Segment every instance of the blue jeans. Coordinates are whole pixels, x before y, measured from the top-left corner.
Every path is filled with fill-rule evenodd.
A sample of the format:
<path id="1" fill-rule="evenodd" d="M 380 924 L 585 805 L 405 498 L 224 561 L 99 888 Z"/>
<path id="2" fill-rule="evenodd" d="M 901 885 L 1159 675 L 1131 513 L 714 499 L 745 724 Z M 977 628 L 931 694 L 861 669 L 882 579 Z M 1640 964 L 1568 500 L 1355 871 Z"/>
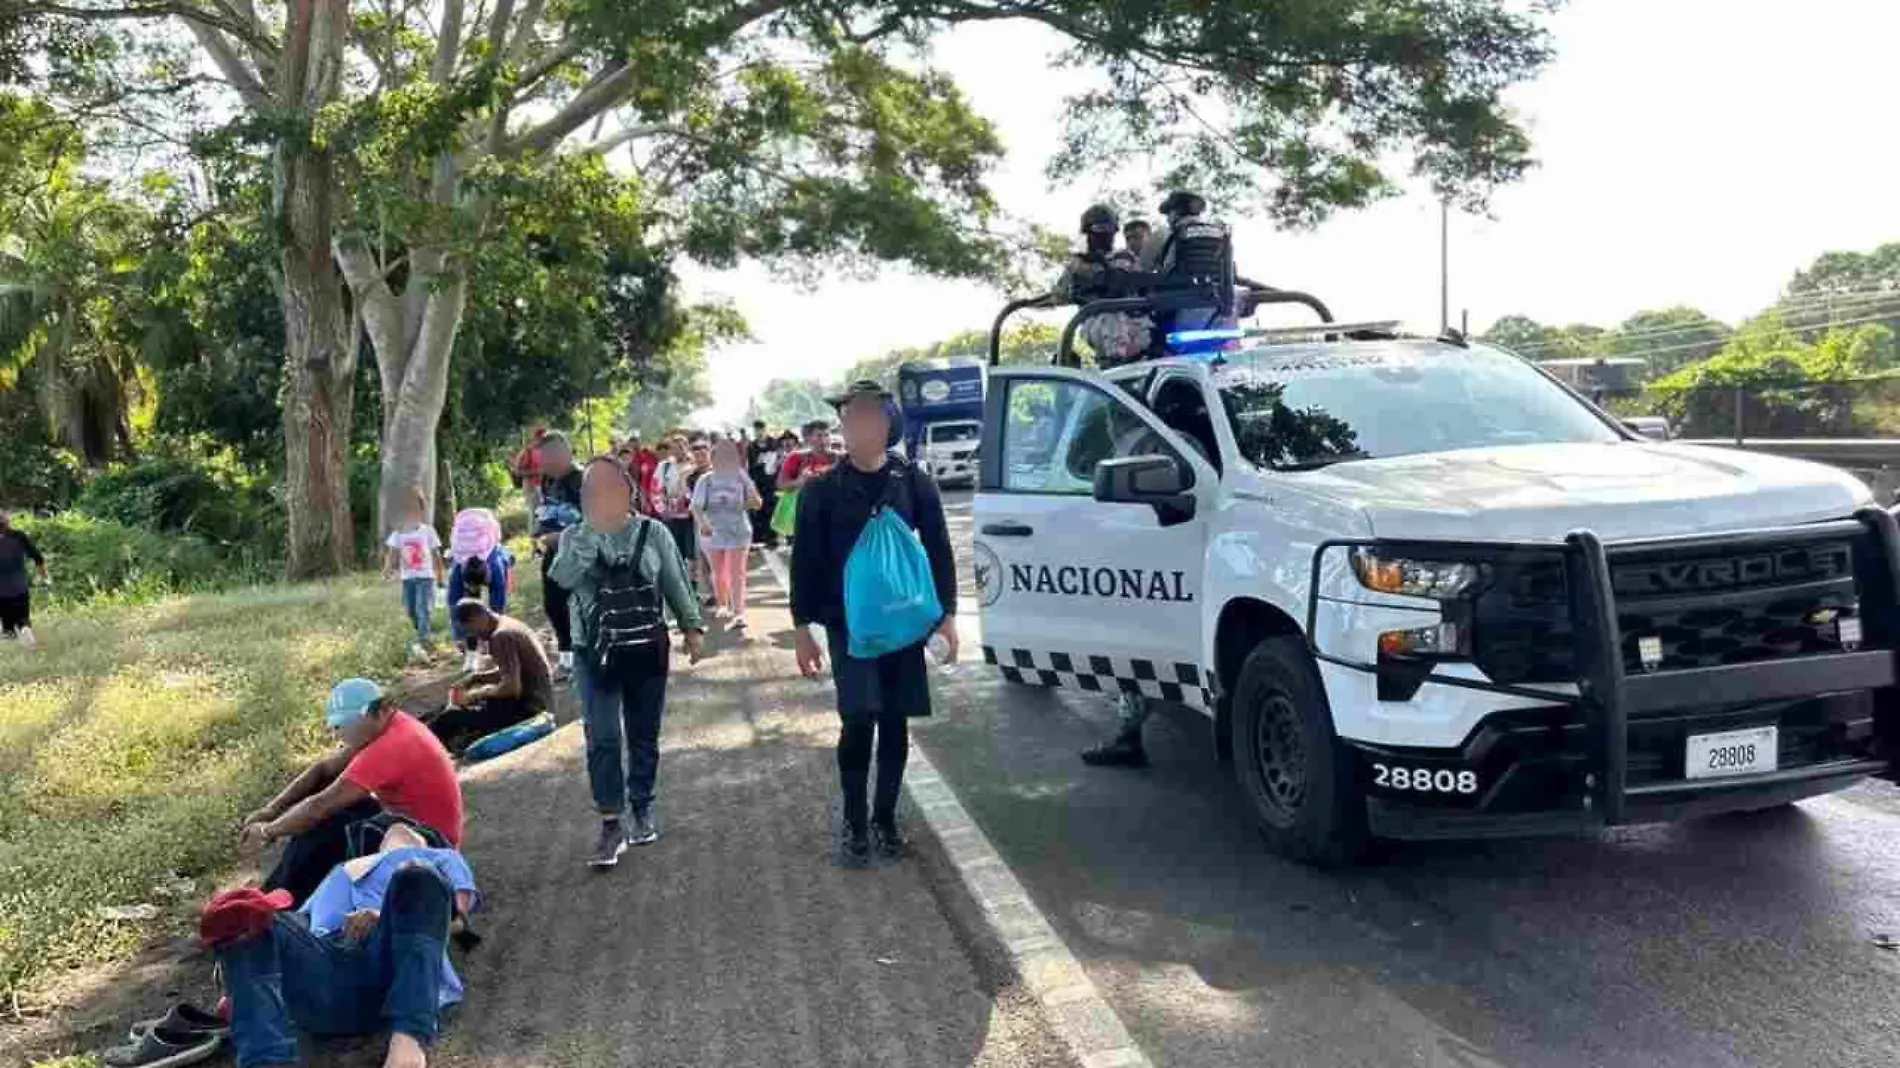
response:
<path id="1" fill-rule="evenodd" d="M 453 903 L 452 887 L 433 869 L 419 866 L 404 869 L 391 878 L 378 922 L 363 944 L 349 944 L 339 935 L 318 937 L 299 914 L 278 913 L 268 934 L 225 945 L 218 952 L 231 1005 L 232 1038 L 240 1068 L 299 1063 L 295 1026 L 316 1035 L 362 1035 L 385 1029 L 431 1042 L 437 1032 L 443 961 Z"/>
<path id="2" fill-rule="evenodd" d="M 431 619 L 434 597 L 434 579 L 429 577 L 402 579 L 402 587 L 405 610 L 416 630 L 419 642 L 428 643 L 431 635 Z"/>
<path id="3" fill-rule="evenodd" d="M 630 806 L 637 814 L 649 811 L 655 795 L 659 756 L 659 743 L 667 683 L 666 671 L 629 683 L 603 676 L 584 649 L 575 659 L 573 686 L 581 706 L 586 742 L 586 759 L 591 791 L 599 814 L 617 818 Z"/>

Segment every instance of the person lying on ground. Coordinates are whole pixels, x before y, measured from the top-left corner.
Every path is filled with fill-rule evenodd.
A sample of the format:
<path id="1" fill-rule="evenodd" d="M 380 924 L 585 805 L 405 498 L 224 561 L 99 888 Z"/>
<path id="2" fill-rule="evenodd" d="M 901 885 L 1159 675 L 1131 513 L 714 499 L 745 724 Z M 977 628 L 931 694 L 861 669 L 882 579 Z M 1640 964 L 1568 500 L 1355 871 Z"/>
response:
<path id="1" fill-rule="evenodd" d="M 469 678 L 470 686 L 453 705 L 429 722 L 429 729 L 451 753 L 458 753 L 476 740 L 529 719 L 547 710 L 552 705 L 552 669 L 536 633 L 521 621 L 493 611 L 481 601 L 473 598 L 459 601 L 452 610 L 452 617 L 471 640 L 486 644 L 492 667 Z"/>
<path id="2" fill-rule="evenodd" d="M 246 892 L 221 896 L 206 908 L 200 932 L 216 951 L 231 1009 L 231 1038 L 240 1068 L 299 1064 L 296 1028 L 316 1035 L 357 1035 L 390 1032 L 384 1068 L 424 1068 L 444 1008 L 461 1002 L 465 988 L 448 960 L 447 943 L 453 919 L 471 914 L 481 904 L 472 870 L 454 849 L 432 848 L 424 832 L 400 821 L 388 827 L 377 852 L 334 866 L 299 912 L 285 913 L 287 898 Z"/>
<path id="3" fill-rule="evenodd" d="M 10 512 L 0 508 L 0 637 L 19 640 L 22 646 L 30 650 L 35 647 L 36 641 L 31 625 L 31 587 L 26 564 L 32 561 L 41 585 L 50 585 L 50 579 L 44 557 L 28 535 L 12 526 Z"/>
<path id="4" fill-rule="evenodd" d="M 326 704 L 326 724 L 340 735 L 340 749 L 306 769 L 266 805 L 245 818 L 239 845 L 252 850 L 283 840 L 287 845 L 264 885 L 266 890 L 285 889 L 296 903 L 303 903 L 335 865 L 373 850 L 386 828 L 399 820 L 415 826 L 435 845 L 459 848 L 464 832 L 464 804 L 453 762 L 442 744 L 418 720 L 385 700 L 380 687 L 370 680 L 357 678 L 338 683 Z"/>

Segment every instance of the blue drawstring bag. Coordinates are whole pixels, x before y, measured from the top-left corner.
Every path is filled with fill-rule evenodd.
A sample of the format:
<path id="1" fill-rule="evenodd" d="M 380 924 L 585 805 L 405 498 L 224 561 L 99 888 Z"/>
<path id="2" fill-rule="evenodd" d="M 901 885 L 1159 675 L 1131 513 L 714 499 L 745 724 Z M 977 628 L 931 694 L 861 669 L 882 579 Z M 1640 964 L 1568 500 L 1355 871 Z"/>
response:
<path id="1" fill-rule="evenodd" d="M 466 763 L 476 763 L 488 760 L 523 747 L 551 734 L 556 728 L 551 714 L 543 713 L 529 720 L 487 735 L 468 746 L 461 756 Z"/>
<path id="2" fill-rule="evenodd" d="M 871 659 L 914 646 L 923 641 L 944 618 L 927 554 L 919 536 L 897 511 L 880 505 L 858 538 L 845 564 L 843 588 L 849 656 L 859 659 Z"/>

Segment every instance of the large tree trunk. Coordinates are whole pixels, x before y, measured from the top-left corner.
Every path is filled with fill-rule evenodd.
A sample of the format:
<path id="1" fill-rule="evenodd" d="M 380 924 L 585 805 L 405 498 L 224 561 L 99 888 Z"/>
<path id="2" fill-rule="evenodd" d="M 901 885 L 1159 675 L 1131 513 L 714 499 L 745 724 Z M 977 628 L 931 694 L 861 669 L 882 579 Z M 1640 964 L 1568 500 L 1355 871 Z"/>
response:
<path id="1" fill-rule="evenodd" d="M 401 514 L 401 502 L 418 489 L 428 503 L 431 522 L 437 495 L 438 462 L 436 433 L 445 407 L 452 350 L 466 301 L 466 282 L 458 272 L 410 279 L 409 286 L 429 286 L 418 329 L 412 330 L 413 340 L 398 365 L 395 396 L 385 396 L 385 425 L 383 433 L 380 495 L 386 524 Z"/>
<path id="2" fill-rule="evenodd" d="M 353 417 L 353 352 L 348 333 L 348 319 L 326 241 L 314 251 L 296 239 L 284 251 L 284 305 L 286 328 L 286 395 L 284 408 L 289 524 L 289 576 L 295 579 L 342 573 L 353 565 L 354 541 L 348 491 L 347 452 Z M 327 169 L 328 160 L 315 164 Z"/>
<path id="3" fill-rule="evenodd" d="M 410 251 L 410 274 L 403 293 L 393 293 L 375 256 L 360 245 L 344 245 L 337 249 L 338 259 L 363 310 L 364 324 L 378 361 L 383 403 L 379 505 L 383 535 L 398 520 L 404 505 L 419 489 L 427 502 L 428 520 L 433 521 L 437 496 L 438 460 L 436 435 L 446 401 L 451 357 L 467 297 L 467 279 L 442 249 L 424 247 Z"/>
<path id="4" fill-rule="evenodd" d="M 348 492 L 347 453 L 353 415 L 354 342 L 342 282 L 331 252 L 338 183 L 331 155 L 300 136 L 280 146 L 276 160 L 277 204 L 283 235 L 286 395 L 284 407 L 289 531 L 288 573 L 294 579 L 341 573 L 353 563 L 354 545 Z M 282 95 L 313 125 L 316 111 L 335 96 L 349 14 L 347 0 L 290 0 L 285 40 Z"/>

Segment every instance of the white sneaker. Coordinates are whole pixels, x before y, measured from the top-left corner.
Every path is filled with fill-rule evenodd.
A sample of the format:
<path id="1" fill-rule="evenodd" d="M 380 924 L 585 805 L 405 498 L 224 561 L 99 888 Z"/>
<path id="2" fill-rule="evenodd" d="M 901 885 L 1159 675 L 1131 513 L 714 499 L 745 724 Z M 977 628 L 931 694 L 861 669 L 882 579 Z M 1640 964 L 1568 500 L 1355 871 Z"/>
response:
<path id="1" fill-rule="evenodd" d="M 18 639 L 22 647 L 30 651 L 36 649 L 37 645 L 37 640 L 31 627 L 23 627 L 18 629 Z"/>
<path id="2" fill-rule="evenodd" d="M 412 642 L 409 647 L 407 652 L 408 658 L 412 661 L 422 661 L 428 659 L 428 653 L 420 642 Z"/>
<path id="3" fill-rule="evenodd" d="M 468 673 L 472 673 L 478 670 L 479 664 L 479 654 L 472 651 L 465 653 L 463 670 Z"/>

